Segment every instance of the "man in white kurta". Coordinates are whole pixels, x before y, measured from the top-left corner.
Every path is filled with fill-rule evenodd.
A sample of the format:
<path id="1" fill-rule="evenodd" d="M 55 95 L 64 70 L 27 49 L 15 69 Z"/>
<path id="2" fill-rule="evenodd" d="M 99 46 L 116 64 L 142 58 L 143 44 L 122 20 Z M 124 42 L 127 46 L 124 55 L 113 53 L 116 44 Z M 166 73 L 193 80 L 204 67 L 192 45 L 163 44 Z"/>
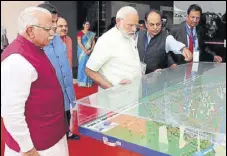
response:
<path id="1" fill-rule="evenodd" d="M 86 71 L 87 75 L 97 83 L 98 83 L 100 87 L 104 89 L 120 84 L 125 84 L 129 83 L 135 79 L 136 77 L 141 76 L 141 72 L 140 63 L 137 46 L 136 47 L 136 42 L 134 36 L 136 31 L 136 27 L 138 24 L 138 16 L 137 12 L 134 8 L 126 6 L 120 9 L 117 14 L 116 19 L 117 23 L 116 26 L 104 34 L 99 38 L 91 55 L 87 63 L 86 67 Z"/>
<path id="2" fill-rule="evenodd" d="M 140 70 L 140 62 L 137 49 L 135 40 L 128 38 L 124 37 L 117 27 L 116 26 L 102 36 L 98 41 L 94 49 L 93 53 L 89 59 L 87 65 L 88 68 L 94 71 L 97 71 L 107 79 L 113 85 L 118 85 L 121 80 L 126 79 L 132 80 L 141 73 Z"/>

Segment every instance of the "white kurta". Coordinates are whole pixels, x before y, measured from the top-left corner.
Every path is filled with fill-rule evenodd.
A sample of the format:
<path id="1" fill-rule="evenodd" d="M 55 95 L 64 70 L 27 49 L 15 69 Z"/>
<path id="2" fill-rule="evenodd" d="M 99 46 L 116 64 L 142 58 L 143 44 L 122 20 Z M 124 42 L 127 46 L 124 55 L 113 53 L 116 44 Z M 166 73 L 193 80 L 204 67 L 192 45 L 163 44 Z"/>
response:
<path id="1" fill-rule="evenodd" d="M 22 152 L 28 151 L 34 147 L 33 143 L 31 139 L 29 130 L 26 123 L 24 114 L 25 110 L 25 104 L 30 92 L 30 88 L 32 83 L 38 78 L 38 74 L 34 67 L 28 62 L 25 58 L 18 54 L 12 54 L 5 59 L 1 64 L 1 115 L 3 119 L 5 127 L 7 130 L 19 145 Z M 68 156 L 68 152 L 67 139 L 64 137 L 56 144 L 52 147 L 44 151 L 40 151 L 41 156 L 49 156 L 53 155 L 58 156 Z M 5 156 L 17 156 L 21 155 L 8 148 L 6 144 Z"/>
<path id="2" fill-rule="evenodd" d="M 141 76 L 141 71 L 139 55 L 135 40 L 124 37 L 119 30 L 115 27 L 114 27 L 99 38 L 89 59 L 86 65 L 88 68 L 94 71 L 97 71 L 102 75 L 110 82 L 114 85 L 118 85 L 121 80 L 125 79 L 132 80 L 136 78 L 137 76 Z"/>

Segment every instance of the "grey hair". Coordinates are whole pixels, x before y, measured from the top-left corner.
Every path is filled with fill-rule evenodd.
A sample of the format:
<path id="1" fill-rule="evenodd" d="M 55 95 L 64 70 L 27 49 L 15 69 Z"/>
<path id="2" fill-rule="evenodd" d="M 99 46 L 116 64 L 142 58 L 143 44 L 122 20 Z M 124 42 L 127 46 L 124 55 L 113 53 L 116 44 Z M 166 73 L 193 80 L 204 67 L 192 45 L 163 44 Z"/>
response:
<path id="1" fill-rule="evenodd" d="M 116 15 L 116 19 L 119 18 L 123 18 L 123 19 L 129 14 L 133 13 L 138 15 L 138 13 L 136 9 L 130 6 L 125 6 L 123 7 L 118 11 Z"/>
<path id="2" fill-rule="evenodd" d="M 34 15 L 35 13 L 40 12 L 45 13 L 51 16 L 51 13 L 47 10 L 43 8 L 37 7 L 29 7 L 25 9 L 24 9 L 19 16 L 17 20 L 18 25 L 18 29 L 19 33 L 20 34 L 24 32 L 28 26 L 34 25 L 38 25 L 39 23 L 38 24 L 38 20 Z"/>

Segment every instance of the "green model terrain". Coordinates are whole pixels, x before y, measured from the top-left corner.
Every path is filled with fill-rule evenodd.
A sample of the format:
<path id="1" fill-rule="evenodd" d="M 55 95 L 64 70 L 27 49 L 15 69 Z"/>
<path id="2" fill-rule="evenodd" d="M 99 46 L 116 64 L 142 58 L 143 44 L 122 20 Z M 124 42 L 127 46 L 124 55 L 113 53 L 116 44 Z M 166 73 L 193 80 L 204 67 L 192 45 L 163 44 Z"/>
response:
<path id="1" fill-rule="evenodd" d="M 225 102 L 226 93 L 224 91 L 226 83 L 225 81 L 225 77 L 219 77 L 214 80 L 213 79 L 211 84 L 209 79 L 203 76 L 197 76 L 194 81 L 189 81 L 186 83 L 181 82 L 177 84 L 168 87 L 154 94 L 147 96 L 139 101 L 139 105 L 123 113 L 124 114 L 128 114 L 127 117 L 124 115 L 119 115 L 116 119 L 112 119 L 111 121 L 119 124 L 119 125 L 104 133 L 122 140 L 157 151 L 175 156 L 192 156 L 199 152 L 206 156 L 215 156 L 215 149 L 211 140 L 215 138 L 215 133 L 226 133 L 226 125 L 222 121 L 226 119 L 225 112 L 226 107 Z M 144 121 L 136 120 L 134 116 L 142 117 Z M 126 119 L 122 125 L 123 118 L 132 118 L 130 121 Z M 226 151 L 225 146 L 222 150 L 223 156 Z M 180 134 L 180 127 L 184 130 Z M 138 122 L 143 122 L 146 123 L 142 125 Z M 189 128 L 190 129 L 184 128 L 184 126 Z M 130 124 L 128 127 L 126 123 Z M 201 130 L 199 132 L 195 129 Z"/>

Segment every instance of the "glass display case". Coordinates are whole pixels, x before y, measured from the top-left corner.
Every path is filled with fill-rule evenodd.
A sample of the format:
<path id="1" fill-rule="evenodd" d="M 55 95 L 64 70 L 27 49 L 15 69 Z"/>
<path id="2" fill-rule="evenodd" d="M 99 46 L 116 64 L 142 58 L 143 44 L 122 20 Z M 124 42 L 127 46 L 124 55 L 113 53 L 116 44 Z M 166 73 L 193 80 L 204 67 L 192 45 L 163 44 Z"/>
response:
<path id="1" fill-rule="evenodd" d="M 102 90 L 97 93 L 84 98 L 77 101 L 79 132 L 84 135 L 97 139 L 110 146 L 116 146 L 147 156 L 159 156 L 163 155 L 184 156 L 222 156 L 226 155 L 226 64 L 222 63 L 202 63 L 191 63 L 177 66 L 176 68 L 169 68 L 136 78 L 130 85 L 119 85 L 106 90 Z"/>

